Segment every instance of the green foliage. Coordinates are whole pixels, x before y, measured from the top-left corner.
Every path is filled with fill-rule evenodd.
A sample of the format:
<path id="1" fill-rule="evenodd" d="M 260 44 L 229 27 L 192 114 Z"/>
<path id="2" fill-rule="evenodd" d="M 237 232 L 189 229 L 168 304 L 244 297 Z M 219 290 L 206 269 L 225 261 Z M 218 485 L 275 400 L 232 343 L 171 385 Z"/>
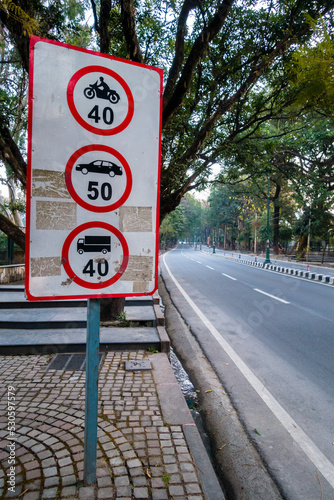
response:
<path id="1" fill-rule="evenodd" d="M 38 24 L 35 19 L 31 17 L 18 5 L 12 0 L 2 0 L 0 3 L 0 9 L 4 11 L 11 18 L 19 22 L 22 26 L 23 31 L 24 35 L 31 36 L 38 28 Z"/>
<path id="2" fill-rule="evenodd" d="M 160 226 L 160 243 L 163 247 L 168 239 L 171 243 L 176 243 L 177 240 L 192 240 L 201 234 L 204 223 L 204 211 L 201 202 L 197 200 L 188 194 L 182 199 L 182 200 L 179 206 L 163 220 Z"/>
<path id="3" fill-rule="evenodd" d="M 21 199 L 17 200 L 14 201 L 16 202 L 11 203 L 7 200 L 4 201 L 0 207 L 0 211 L 5 211 L 9 210 L 12 214 L 16 211 L 23 213 L 25 213 L 26 207 L 25 200 Z"/>
<path id="4" fill-rule="evenodd" d="M 333 36 L 328 31 L 327 25 L 323 19 L 320 19 L 317 24 L 312 21 L 314 28 L 314 38 L 313 43 L 307 43 L 300 47 L 293 55 L 291 63 L 289 77 L 293 87 L 297 90 L 295 105 L 305 105 L 317 108 L 326 116 L 334 116 L 334 55 Z"/>

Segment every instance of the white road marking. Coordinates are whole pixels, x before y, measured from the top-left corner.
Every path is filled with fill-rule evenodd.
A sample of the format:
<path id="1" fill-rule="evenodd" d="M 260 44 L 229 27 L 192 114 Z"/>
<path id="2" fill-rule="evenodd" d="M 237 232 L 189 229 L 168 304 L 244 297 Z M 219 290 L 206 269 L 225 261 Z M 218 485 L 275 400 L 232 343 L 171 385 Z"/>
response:
<path id="1" fill-rule="evenodd" d="M 163 260 L 167 271 L 176 286 L 204 324 L 238 368 L 260 397 L 277 418 L 315 466 L 334 489 L 334 466 L 314 443 L 298 425 L 268 390 L 264 387 L 262 382 L 255 375 L 218 331 L 196 305 L 174 277 L 166 263 L 164 253 Z"/>
<path id="2" fill-rule="evenodd" d="M 270 294 L 259 289 L 254 288 L 254 291 L 256 291 L 260 293 L 270 297 L 281 302 L 285 304 L 289 304 L 291 303 L 287 301 L 283 299 L 282 299 Z"/>
<path id="3" fill-rule="evenodd" d="M 202 263 L 199 261 L 195 261 L 200 264 Z"/>
<path id="4" fill-rule="evenodd" d="M 238 280 L 236 278 L 232 277 L 231 276 L 224 273 L 222 273 L 222 275 L 232 280 Z"/>
<path id="5" fill-rule="evenodd" d="M 213 270 L 215 269 L 209 266 L 207 264 L 206 267 L 212 270 Z"/>

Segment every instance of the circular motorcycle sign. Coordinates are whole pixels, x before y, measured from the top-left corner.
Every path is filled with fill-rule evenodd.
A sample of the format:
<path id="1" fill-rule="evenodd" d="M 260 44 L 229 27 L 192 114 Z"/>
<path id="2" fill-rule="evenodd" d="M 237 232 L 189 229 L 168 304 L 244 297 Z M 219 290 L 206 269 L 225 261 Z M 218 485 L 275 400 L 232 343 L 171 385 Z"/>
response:
<path id="1" fill-rule="evenodd" d="M 129 257 L 129 252 L 127 243 L 124 237 L 120 231 L 114 227 L 106 223 L 98 221 L 83 224 L 71 232 L 65 240 L 62 251 L 62 264 L 67 274 L 72 281 L 83 287 L 91 289 L 99 289 L 108 287 L 120 279 L 127 266 Z"/>
<path id="2" fill-rule="evenodd" d="M 74 74 L 70 80 L 67 89 L 67 99 L 70 110 L 76 121 L 87 130 L 95 134 L 104 135 L 113 135 L 118 133 L 125 129 L 132 120 L 134 109 L 134 101 L 132 93 L 129 87 L 123 78 L 113 71 L 102 66 L 88 66 L 81 69 Z"/>
<path id="3" fill-rule="evenodd" d="M 82 207 L 93 212 L 105 212 L 114 210 L 123 204 L 127 199 L 130 194 L 132 186 L 132 176 L 130 168 L 124 157 L 114 149 L 107 146 L 94 144 L 82 147 L 73 153 L 67 163 L 65 171 L 65 180 L 68 191 L 74 200 Z"/>

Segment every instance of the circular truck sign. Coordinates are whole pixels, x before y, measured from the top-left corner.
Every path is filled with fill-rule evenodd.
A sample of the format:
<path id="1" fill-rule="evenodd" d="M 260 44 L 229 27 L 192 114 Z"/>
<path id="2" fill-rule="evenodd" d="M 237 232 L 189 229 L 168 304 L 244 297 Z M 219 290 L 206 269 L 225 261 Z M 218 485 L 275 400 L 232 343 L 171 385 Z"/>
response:
<path id="1" fill-rule="evenodd" d="M 127 267 L 129 256 L 129 252 L 127 243 L 124 237 L 119 230 L 112 226 L 102 222 L 95 221 L 83 224 L 69 234 L 64 243 L 62 253 L 62 260 L 63 266 L 67 274 L 72 281 L 88 289 L 99 289 L 107 287 L 119 280 Z"/>

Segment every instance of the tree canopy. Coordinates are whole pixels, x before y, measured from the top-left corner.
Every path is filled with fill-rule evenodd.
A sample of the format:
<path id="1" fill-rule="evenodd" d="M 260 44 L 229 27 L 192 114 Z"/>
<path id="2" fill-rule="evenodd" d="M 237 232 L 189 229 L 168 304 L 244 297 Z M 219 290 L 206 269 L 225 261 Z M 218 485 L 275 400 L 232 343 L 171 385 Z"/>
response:
<path id="1" fill-rule="evenodd" d="M 94 49 L 104 53 L 163 68 L 164 72 L 161 198 L 161 219 L 178 206 L 184 194 L 196 187 L 202 187 L 207 183 L 211 167 L 218 161 L 236 161 L 234 152 L 240 142 L 257 135 L 261 125 L 273 119 L 281 120 L 287 107 L 292 105 L 301 86 L 308 87 L 305 83 L 291 76 L 301 62 L 316 56 L 313 52 L 307 52 L 305 48 L 318 28 L 320 18 L 326 27 L 327 44 L 331 40 L 333 2 L 329 0 L 225 0 L 217 2 L 210 0 L 112 0 L 2 0 L 0 7 L 1 47 L 0 158 L 12 176 L 24 187 L 26 182 L 26 165 L 25 144 L 27 112 L 26 91 L 29 67 L 29 35 L 35 34 L 43 37 Z M 2 213 L 0 217 L 0 229 L 11 234 L 14 240 L 22 244 L 22 235 L 14 222 Z M 311 104 L 304 97 L 299 107 Z M 86 20 L 89 14 L 94 21 L 90 25 Z M 252 176 L 258 170 L 257 165 L 253 165 Z M 325 106 L 323 98 L 318 104 Z"/>

